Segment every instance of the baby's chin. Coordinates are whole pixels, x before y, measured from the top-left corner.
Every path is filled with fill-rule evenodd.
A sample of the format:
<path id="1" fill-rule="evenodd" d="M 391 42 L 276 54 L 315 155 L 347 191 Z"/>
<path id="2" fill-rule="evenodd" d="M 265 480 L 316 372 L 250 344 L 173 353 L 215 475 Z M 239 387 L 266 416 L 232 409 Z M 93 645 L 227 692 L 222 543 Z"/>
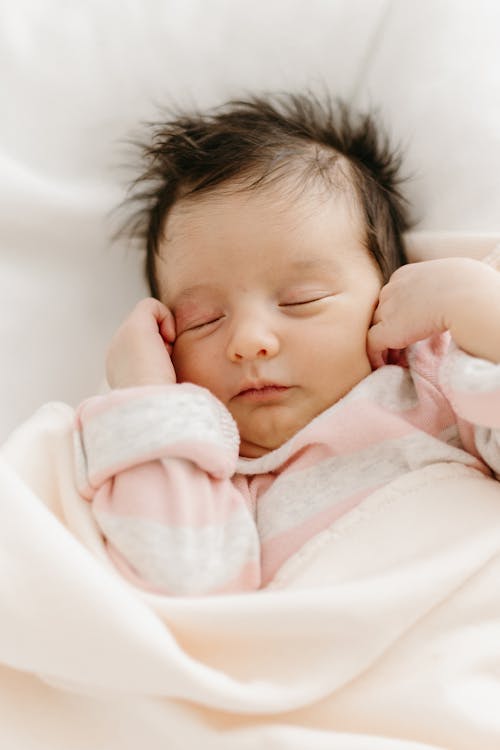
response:
<path id="1" fill-rule="evenodd" d="M 285 404 L 265 406 L 257 409 L 244 410 L 229 408 L 237 424 L 240 436 L 240 447 L 239 456 L 246 458 L 258 458 L 280 447 L 311 422 L 316 417 L 334 404 L 338 400 L 336 392 L 331 398 L 315 398 L 303 393 L 302 389 L 297 389 L 292 402 Z"/>
<path id="2" fill-rule="evenodd" d="M 245 458 L 252 459 L 259 458 L 264 455 L 279 447 L 279 444 L 274 447 L 268 447 L 254 443 L 241 439 L 240 446 L 239 455 L 241 458 Z"/>
<path id="3" fill-rule="evenodd" d="M 292 424 L 279 426 L 273 425 L 263 429 L 254 429 L 242 428 L 238 425 L 240 433 L 240 445 L 239 456 L 245 458 L 258 458 L 279 448 L 291 438 L 311 420 L 305 419 L 303 420 L 297 420 Z"/>

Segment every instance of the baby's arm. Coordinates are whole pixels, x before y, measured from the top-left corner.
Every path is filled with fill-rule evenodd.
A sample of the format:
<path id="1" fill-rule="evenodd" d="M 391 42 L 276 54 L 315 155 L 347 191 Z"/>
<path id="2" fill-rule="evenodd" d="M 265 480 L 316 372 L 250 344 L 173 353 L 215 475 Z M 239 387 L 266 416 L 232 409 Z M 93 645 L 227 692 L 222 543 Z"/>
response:
<path id="1" fill-rule="evenodd" d="M 470 355 L 496 363 L 500 362 L 500 337 L 498 333 L 498 325 L 500 318 L 500 273 L 485 263 L 467 258 L 447 258 L 411 264 L 399 268 L 381 291 L 378 306 L 374 315 L 372 328 L 368 332 L 367 347 L 370 360 L 375 367 L 384 363 L 384 353 L 392 349 L 402 349 L 415 342 L 449 329 L 455 344 Z"/>
<path id="2" fill-rule="evenodd" d="M 164 338 L 171 335 L 171 322 L 163 306 L 152 299 L 140 303 L 115 336 L 108 359 L 108 377 L 115 388 L 109 395 L 89 399 L 78 408 L 75 436 L 79 490 L 92 504 L 92 510 L 106 541 L 111 557 L 128 578 L 155 591 L 173 595 L 193 595 L 257 589 L 260 584 L 260 547 L 247 485 L 233 478 L 238 453 L 239 437 L 232 417 L 222 404 L 203 388 L 189 384 L 174 384 L 175 375 Z"/>
<path id="3" fill-rule="evenodd" d="M 472 453 L 480 455 L 495 473 L 500 476 L 500 336 L 498 332 L 500 319 L 500 273 L 494 268 L 479 261 L 462 258 L 451 258 L 413 264 L 399 268 L 381 292 L 379 305 L 374 316 L 374 325 L 368 333 L 368 350 L 372 363 L 376 366 L 382 363 L 386 350 L 403 348 L 414 342 L 445 330 L 450 331 L 453 342 L 442 364 L 439 376 L 441 386 L 459 420 L 459 426 L 464 447 Z"/>

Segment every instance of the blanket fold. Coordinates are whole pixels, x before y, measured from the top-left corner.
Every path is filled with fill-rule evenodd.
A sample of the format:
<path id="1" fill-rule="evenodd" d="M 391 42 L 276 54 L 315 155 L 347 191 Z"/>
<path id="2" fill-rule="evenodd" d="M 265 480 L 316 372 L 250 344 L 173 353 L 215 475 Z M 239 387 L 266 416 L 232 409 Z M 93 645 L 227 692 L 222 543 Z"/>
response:
<path id="1" fill-rule="evenodd" d="M 309 542 L 283 566 L 269 586 L 257 593 L 215 597 L 169 598 L 140 590 L 121 578 L 109 560 L 87 502 L 76 492 L 72 445 L 73 409 L 63 404 L 46 405 L 10 437 L 0 453 L 0 664 L 0 700 L 11 706 L 0 728 L 1 744 L 26 748 L 91 747 L 150 748 L 170 747 L 259 748 L 263 747 L 364 749 L 459 748 L 497 748 L 500 744 L 500 615 L 500 487 L 497 481 L 467 466 L 439 463 L 402 477 L 369 496 L 362 504 Z M 42 736 L 25 725 L 21 714 L 44 714 Z M 41 708 L 47 704 L 60 720 L 49 719 Z M 122 721 L 124 730 L 111 733 L 111 722 Z"/>

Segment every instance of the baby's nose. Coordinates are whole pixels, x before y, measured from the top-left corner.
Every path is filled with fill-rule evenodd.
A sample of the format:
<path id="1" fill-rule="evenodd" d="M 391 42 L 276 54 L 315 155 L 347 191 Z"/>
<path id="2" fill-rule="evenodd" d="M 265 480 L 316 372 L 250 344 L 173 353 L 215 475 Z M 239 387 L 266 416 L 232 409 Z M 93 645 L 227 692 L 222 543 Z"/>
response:
<path id="1" fill-rule="evenodd" d="M 261 359 L 269 358 L 275 356 L 279 350 L 279 342 L 277 336 L 270 330 L 263 326 L 251 321 L 247 321 L 240 325 L 233 333 L 230 339 L 227 350 L 227 356 L 231 361 L 236 362 L 244 360 Z"/>

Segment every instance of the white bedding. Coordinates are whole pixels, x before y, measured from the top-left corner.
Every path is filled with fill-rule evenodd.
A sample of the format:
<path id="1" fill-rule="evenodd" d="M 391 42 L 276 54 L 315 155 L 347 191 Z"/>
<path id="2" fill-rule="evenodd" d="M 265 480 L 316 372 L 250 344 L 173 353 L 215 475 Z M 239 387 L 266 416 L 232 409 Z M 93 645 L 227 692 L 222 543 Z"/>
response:
<path id="1" fill-rule="evenodd" d="M 396 138 L 408 147 L 409 194 L 414 201 L 420 229 L 500 233 L 498 190 L 500 168 L 499 29 L 500 8 L 496 0 L 297 0 L 257 0 L 251 3 L 229 0 L 60 0 L 0 0 L 0 352 L 0 440 L 44 402 L 55 398 L 74 404 L 97 389 L 102 382 L 104 353 L 111 334 L 127 310 L 147 291 L 141 277 L 139 253 L 124 242 L 111 245 L 108 238 L 116 225 L 107 219 L 110 211 L 123 197 L 128 174 L 118 167 L 126 158 L 122 140 L 156 112 L 155 104 L 170 101 L 211 103 L 246 90 L 326 85 L 334 92 L 360 104 L 370 101 L 381 108 Z"/>
<path id="2" fill-rule="evenodd" d="M 452 475 L 442 466 L 373 498 L 333 533 L 326 532 L 284 568 L 271 593 L 203 600 L 170 600 L 140 593 L 118 578 L 107 561 L 87 507 L 74 492 L 68 434 L 71 406 L 48 406 L 13 435 L 0 453 L 0 746 L 25 750 L 249 749 L 324 750 L 494 750 L 500 746 L 499 579 L 500 526 L 498 485 L 472 475 Z M 123 197 L 128 174 L 118 168 L 126 157 L 120 142 L 165 101 L 212 103 L 247 90 L 325 85 L 357 104 L 377 104 L 408 152 L 409 190 L 420 223 L 408 244 L 412 260 L 459 253 L 482 257 L 499 239 L 500 101 L 498 97 L 500 5 L 494 0 L 260 0 L 251 3 L 229 0 L 0 0 L 0 443 L 44 402 L 55 400 L 73 405 L 102 386 L 105 345 L 122 316 L 145 291 L 139 251 L 122 242 L 111 245 L 109 212 Z"/>

